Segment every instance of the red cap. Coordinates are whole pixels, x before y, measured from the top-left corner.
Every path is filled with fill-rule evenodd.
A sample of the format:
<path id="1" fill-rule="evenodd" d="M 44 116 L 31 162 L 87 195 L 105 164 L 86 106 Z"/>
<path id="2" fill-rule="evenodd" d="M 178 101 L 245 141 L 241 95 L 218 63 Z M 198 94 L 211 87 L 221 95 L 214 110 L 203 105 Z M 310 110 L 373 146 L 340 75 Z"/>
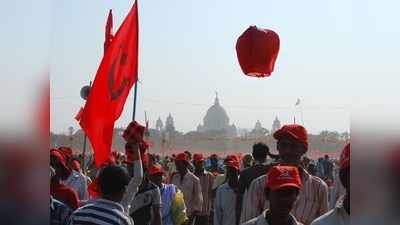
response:
<path id="1" fill-rule="evenodd" d="M 341 154 L 340 159 L 340 169 L 344 169 L 350 167 L 350 143 L 348 143 L 344 148 Z"/>
<path id="2" fill-rule="evenodd" d="M 51 149 L 50 152 L 50 156 L 52 156 L 56 157 L 59 161 L 64 170 L 68 173 L 71 173 L 71 171 L 66 164 L 66 162 L 65 155 L 60 152 L 59 150 L 55 149 Z"/>
<path id="3" fill-rule="evenodd" d="M 197 153 L 193 155 L 193 161 L 204 161 L 204 157 L 203 154 L 199 153 Z"/>
<path id="4" fill-rule="evenodd" d="M 236 169 L 236 170 L 240 170 L 240 161 L 237 155 L 228 155 L 224 161 L 225 166 L 230 167 L 232 167 Z"/>
<path id="5" fill-rule="evenodd" d="M 148 171 L 149 175 L 164 174 L 164 171 L 161 165 L 157 164 L 153 164 L 152 168 L 151 166 L 150 169 Z"/>
<path id="6" fill-rule="evenodd" d="M 266 178 L 266 186 L 272 190 L 277 190 L 284 187 L 294 187 L 300 189 L 302 185 L 299 173 L 298 168 L 293 166 L 273 166 L 268 172 Z"/>
<path id="7" fill-rule="evenodd" d="M 175 157 L 175 161 L 189 161 L 188 156 L 186 153 L 180 153 Z"/>
<path id="8" fill-rule="evenodd" d="M 61 164 L 65 165 L 66 164 L 66 160 L 65 157 L 59 150 L 55 149 L 50 149 L 50 156 L 53 156 L 57 158 L 61 163 Z"/>
<path id="9" fill-rule="evenodd" d="M 279 140 L 285 136 L 288 135 L 298 141 L 303 144 L 306 149 L 308 149 L 308 140 L 307 133 L 306 129 L 302 126 L 297 124 L 291 124 L 289 125 L 285 125 L 274 133 L 273 136 L 276 140 Z"/>

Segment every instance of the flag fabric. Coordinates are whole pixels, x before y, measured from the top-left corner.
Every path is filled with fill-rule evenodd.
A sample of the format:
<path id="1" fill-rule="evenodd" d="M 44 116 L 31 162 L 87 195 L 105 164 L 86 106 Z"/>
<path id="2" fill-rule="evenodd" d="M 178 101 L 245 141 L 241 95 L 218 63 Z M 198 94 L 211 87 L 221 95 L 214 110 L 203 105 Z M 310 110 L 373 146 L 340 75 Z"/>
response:
<path id="1" fill-rule="evenodd" d="M 300 105 L 301 102 L 299 98 L 298 98 L 295 105 L 296 106 Z"/>
<path id="2" fill-rule="evenodd" d="M 108 159 L 110 155 L 114 125 L 115 121 L 120 117 L 127 97 L 132 86 L 137 81 L 138 71 L 138 11 L 137 0 L 134 4 L 113 38 L 105 53 L 97 71 L 96 76 L 81 116 L 79 123 L 91 142 L 94 152 L 96 165 L 99 166 Z"/>
<path id="3" fill-rule="evenodd" d="M 113 36 L 112 30 L 113 28 L 113 20 L 112 11 L 110 8 L 105 29 L 105 35 L 104 50 L 104 54 L 111 43 Z"/>
<path id="4" fill-rule="evenodd" d="M 82 116 L 83 110 L 83 109 L 81 106 L 80 109 L 77 114 L 76 113 L 75 119 L 79 122 Z"/>

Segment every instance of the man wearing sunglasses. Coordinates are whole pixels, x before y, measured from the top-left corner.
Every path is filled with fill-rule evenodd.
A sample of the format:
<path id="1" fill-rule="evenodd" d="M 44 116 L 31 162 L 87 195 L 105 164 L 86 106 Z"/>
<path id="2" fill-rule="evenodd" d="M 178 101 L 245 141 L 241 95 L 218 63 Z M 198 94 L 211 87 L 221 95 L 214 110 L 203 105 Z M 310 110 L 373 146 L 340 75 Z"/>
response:
<path id="1" fill-rule="evenodd" d="M 273 136 L 277 141 L 277 149 L 280 157 L 279 164 L 294 166 L 298 168 L 303 186 L 299 193 L 298 199 L 293 206 L 292 213 L 298 221 L 306 225 L 308 225 L 316 218 L 322 215 L 328 211 L 328 188 L 324 181 L 317 177 L 310 175 L 301 165 L 302 158 L 308 150 L 308 144 L 307 131 L 303 126 L 296 124 L 289 125 L 286 125 L 274 133 Z M 252 181 L 248 191 L 249 193 L 243 203 L 243 208 L 247 208 L 242 213 L 240 220 L 242 223 L 260 215 L 264 209 L 268 208 L 269 203 L 264 197 L 263 192 L 266 176 L 264 175 Z"/>

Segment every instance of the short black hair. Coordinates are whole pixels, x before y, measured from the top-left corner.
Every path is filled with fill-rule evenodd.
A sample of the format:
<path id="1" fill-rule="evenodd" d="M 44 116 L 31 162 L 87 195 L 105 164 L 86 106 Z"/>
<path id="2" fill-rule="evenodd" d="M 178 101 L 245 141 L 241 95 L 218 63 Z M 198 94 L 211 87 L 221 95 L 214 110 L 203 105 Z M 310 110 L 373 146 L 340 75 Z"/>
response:
<path id="1" fill-rule="evenodd" d="M 261 142 L 260 142 L 253 144 L 253 149 L 252 154 L 254 159 L 259 160 L 265 160 L 269 151 L 269 147 L 265 144 Z"/>
<path id="2" fill-rule="evenodd" d="M 100 172 L 98 178 L 99 185 L 100 191 L 103 195 L 110 195 L 119 193 L 125 190 L 126 185 L 128 185 L 129 181 L 129 176 L 127 170 L 123 167 L 115 165 L 106 165 Z"/>

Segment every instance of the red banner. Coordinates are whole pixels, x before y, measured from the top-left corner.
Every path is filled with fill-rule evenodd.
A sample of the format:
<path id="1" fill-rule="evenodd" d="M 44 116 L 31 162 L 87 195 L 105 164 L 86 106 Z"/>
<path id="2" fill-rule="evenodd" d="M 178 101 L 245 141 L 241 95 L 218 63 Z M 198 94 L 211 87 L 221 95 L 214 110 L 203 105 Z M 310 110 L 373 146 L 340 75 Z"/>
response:
<path id="1" fill-rule="evenodd" d="M 108 159 L 110 155 L 114 125 L 115 121 L 120 117 L 127 97 L 132 86 L 137 81 L 138 67 L 138 11 L 137 2 L 135 2 L 132 8 L 115 35 L 106 50 L 103 58 L 97 71 L 96 76 L 80 118 L 80 125 L 90 140 L 94 150 L 96 166 L 98 166 Z"/>

